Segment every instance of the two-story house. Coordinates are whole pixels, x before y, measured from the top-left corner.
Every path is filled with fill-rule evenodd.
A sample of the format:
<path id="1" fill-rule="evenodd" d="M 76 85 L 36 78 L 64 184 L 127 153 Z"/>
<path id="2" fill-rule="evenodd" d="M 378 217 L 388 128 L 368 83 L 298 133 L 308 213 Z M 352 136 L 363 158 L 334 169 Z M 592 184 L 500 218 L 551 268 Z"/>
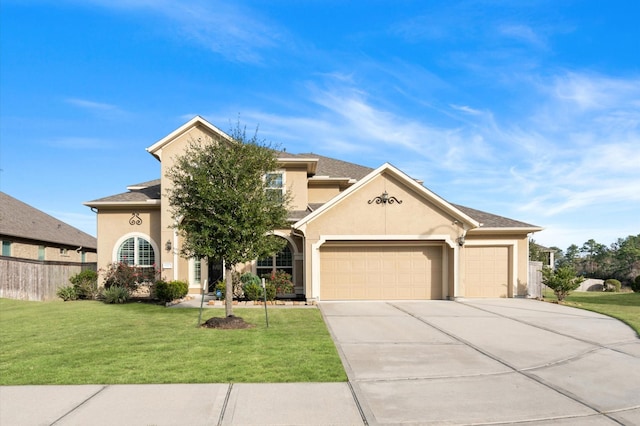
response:
<path id="1" fill-rule="evenodd" d="M 506 297 L 527 296 L 528 276 L 528 235 L 543 228 L 448 202 L 391 164 L 384 164 L 374 169 L 319 155 L 282 152 L 278 154 L 279 168 L 268 178 L 273 190 L 289 191 L 292 197 L 288 229 L 273 230 L 275 235 L 288 241 L 285 248 L 275 256 L 250 262 L 241 268 L 261 275 L 275 269 L 284 270 L 292 274 L 296 294 L 310 300 L 450 299 L 457 297 Z M 179 254 L 181 239 L 174 229 L 165 191 L 172 183 L 164 176 L 191 140 L 228 139 L 226 134 L 202 118 L 197 116 L 147 149 L 161 164 L 161 179 L 130 186 L 127 192 L 85 203 L 97 212 L 98 258 L 99 268 L 104 268 L 108 263 L 122 261 L 141 266 L 156 266 L 166 279 L 179 279 L 189 282 L 191 293 L 199 293 L 205 282 L 214 282 L 223 277 L 222 259 L 209 265 L 198 259 L 183 259 Z"/>

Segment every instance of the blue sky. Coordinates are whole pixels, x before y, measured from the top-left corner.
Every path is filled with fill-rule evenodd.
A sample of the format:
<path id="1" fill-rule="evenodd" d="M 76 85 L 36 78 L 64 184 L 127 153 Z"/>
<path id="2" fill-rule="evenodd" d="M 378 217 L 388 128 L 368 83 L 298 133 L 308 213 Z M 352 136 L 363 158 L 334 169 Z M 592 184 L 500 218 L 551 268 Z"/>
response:
<path id="1" fill-rule="evenodd" d="M 160 177 L 159 164 L 145 149 L 196 115 L 201 115 L 223 130 L 229 130 L 238 119 L 251 130 L 259 125 L 259 136 L 294 152 L 313 152 L 373 167 L 389 161 L 449 201 L 545 227 L 534 239 L 541 244 L 565 248 L 592 238 L 605 245 L 640 231 L 640 5 L 636 0 L 582 1 L 435 1 L 258 0 L 254 1 L 80 0 L 0 0 L 0 190 L 95 236 L 95 216 L 82 202 L 126 191 L 126 186 Z"/>

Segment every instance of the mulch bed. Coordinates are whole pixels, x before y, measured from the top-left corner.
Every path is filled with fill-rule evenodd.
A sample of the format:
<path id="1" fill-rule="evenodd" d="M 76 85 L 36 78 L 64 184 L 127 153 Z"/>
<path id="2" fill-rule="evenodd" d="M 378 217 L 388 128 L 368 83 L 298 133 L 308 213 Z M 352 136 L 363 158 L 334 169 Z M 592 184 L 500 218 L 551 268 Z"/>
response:
<path id="1" fill-rule="evenodd" d="M 213 317 L 209 319 L 200 326 L 204 328 L 227 329 L 242 329 L 251 328 L 255 325 L 244 322 L 243 318 L 232 315 L 227 317 Z"/>

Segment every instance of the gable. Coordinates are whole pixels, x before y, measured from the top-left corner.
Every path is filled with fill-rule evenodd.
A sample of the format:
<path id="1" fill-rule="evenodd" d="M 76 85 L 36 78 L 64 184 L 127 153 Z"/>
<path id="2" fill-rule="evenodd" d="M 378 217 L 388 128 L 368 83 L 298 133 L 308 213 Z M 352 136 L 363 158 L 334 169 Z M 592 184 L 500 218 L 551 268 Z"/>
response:
<path id="1" fill-rule="evenodd" d="M 339 235 L 424 235 L 447 234 L 457 237 L 463 227 L 468 229 L 480 226 L 477 222 L 452 205 L 448 203 L 391 165 L 386 164 L 372 172 L 357 183 L 303 219 L 294 224 L 294 228 L 299 229 L 309 237 L 311 233 Z M 391 197 L 389 202 L 383 204 L 379 198 L 385 192 Z"/>

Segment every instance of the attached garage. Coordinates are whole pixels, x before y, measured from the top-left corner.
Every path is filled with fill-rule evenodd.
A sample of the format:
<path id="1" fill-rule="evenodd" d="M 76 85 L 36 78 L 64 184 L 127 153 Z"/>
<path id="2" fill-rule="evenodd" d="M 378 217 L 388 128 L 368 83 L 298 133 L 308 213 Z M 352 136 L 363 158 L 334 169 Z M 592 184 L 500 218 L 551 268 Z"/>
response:
<path id="1" fill-rule="evenodd" d="M 443 277 L 443 245 L 427 245 L 393 244 L 389 243 L 376 245 L 369 243 L 360 245 L 352 243 L 327 243 L 320 248 L 320 288 L 321 300 L 383 300 L 442 299 Z"/>
<path id="2" fill-rule="evenodd" d="M 464 297 L 484 297 L 488 298 L 505 297 L 512 297 L 512 291 L 510 291 L 509 279 L 510 275 L 509 246 L 468 246 L 464 248 L 464 268 L 465 272 L 464 293 Z"/>

